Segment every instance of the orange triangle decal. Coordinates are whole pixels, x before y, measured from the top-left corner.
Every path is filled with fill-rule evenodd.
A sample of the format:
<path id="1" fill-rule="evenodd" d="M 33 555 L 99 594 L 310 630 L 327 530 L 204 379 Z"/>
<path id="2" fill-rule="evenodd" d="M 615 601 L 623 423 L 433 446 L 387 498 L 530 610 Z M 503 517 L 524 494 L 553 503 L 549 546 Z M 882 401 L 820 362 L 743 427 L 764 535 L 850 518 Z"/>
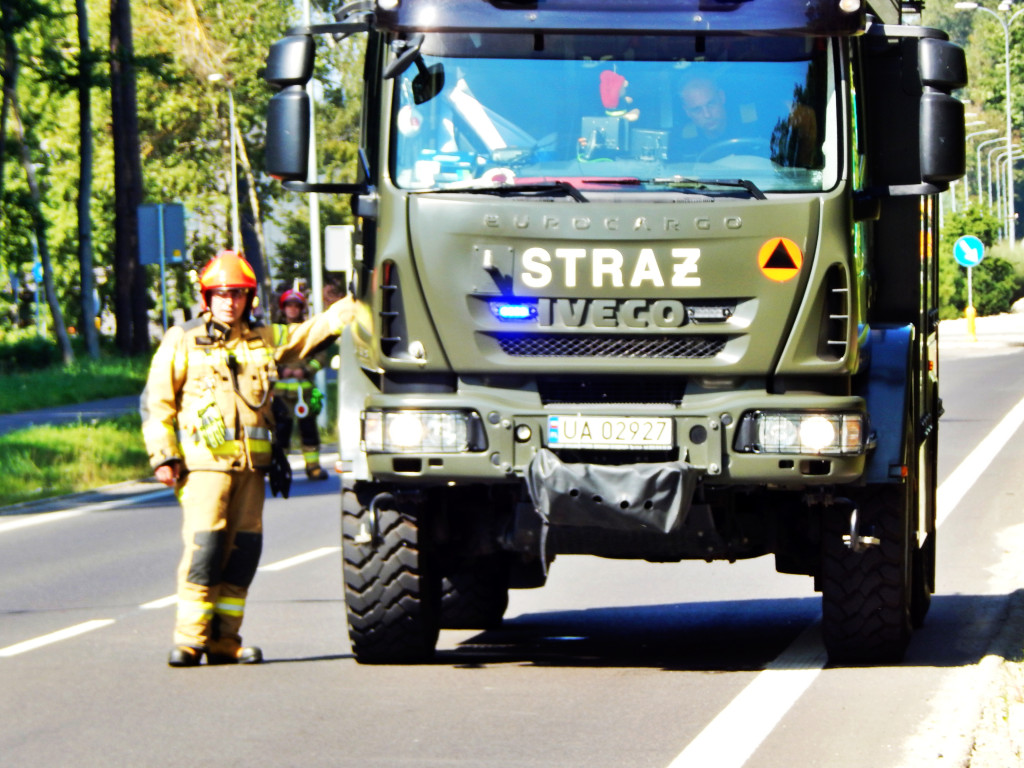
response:
<path id="1" fill-rule="evenodd" d="M 803 262 L 803 255 L 798 245 L 790 239 L 782 237 L 777 237 L 769 240 L 762 245 L 758 253 L 758 264 L 763 274 L 771 280 L 777 282 L 785 282 L 796 276 L 799 272 Z"/>

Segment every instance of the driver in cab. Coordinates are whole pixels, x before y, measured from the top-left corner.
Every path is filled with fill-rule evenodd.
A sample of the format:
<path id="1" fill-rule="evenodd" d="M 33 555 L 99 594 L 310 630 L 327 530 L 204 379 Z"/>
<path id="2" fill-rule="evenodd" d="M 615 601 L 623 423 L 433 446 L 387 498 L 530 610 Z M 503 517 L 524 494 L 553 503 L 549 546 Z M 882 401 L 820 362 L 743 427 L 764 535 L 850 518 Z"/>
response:
<path id="1" fill-rule="evenodd" d="M 694 77 L 683 84 L 679 92 L 687 122 L 683 128 L 678 155 L 685 158 L 710 161 L 734 153 L 729 150 L 729 144 L 737 139 L 756 139 L 757 112 L 753 105 L 735 107 L 727 103 L 727 96 L 723 89 L 711 79 L 703 77 Z M 707 152 L 714 147 L 722 151 Z"/>

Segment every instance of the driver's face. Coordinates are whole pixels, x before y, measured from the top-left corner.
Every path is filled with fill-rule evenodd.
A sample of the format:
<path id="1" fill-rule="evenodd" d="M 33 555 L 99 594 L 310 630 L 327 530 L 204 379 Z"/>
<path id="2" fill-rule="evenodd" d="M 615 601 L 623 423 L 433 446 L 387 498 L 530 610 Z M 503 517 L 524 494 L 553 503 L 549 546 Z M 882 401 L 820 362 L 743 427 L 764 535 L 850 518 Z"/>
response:
<path id="1" fill-rule="evenodd" d="M 722 133 L 726 127 L 725 94 L 719 88 L 709 81 L 697 80 L 686 85 L 681 92 L 682 101 L 687 115 L 702 132 L 713 135 Z"/>

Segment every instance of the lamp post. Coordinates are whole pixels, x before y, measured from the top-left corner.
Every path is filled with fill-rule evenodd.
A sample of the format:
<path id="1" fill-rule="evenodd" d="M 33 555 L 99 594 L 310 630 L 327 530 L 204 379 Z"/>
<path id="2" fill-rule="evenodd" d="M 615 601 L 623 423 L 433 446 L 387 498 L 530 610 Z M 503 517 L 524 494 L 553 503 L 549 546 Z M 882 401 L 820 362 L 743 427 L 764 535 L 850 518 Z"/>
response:
<path id="1" fill-rule="evenodd" d="M 1002 137 L 991 139 L 986 141 L 980 142 L 976 148 L 976 165 L 978 176 L 977 180 L 979 201 L 980 202 L 982 194 L 981 153 L 982 147 L 999 142 L 1003 141 Z M 988 199 L 989 197 L 989 205 L 991 208 L 991 191 L 989 190 Z"/>
<path id="2" fill-rule="evenodd" d="M 993 194 L 994 180 L 992 168 L 992 160 L 994 156 L 1006 151 L 1006 146 L 997 146 L 988 151 L 986 162 L 988 173 L 989 207 L 992 207 L 993 202 L 992 198 Z M 998 194 L 997 197 L 997 203 L 998 201 Z"/>
<path id="3" fill-rule="evenodd" d="M 980 154 L 980 148 L 977 154 L 976 170 L 977 178 L 978 201 L 981 205 L 981 177 Z M 998 129 L 986 129 L 968 134 L 965 138 L 965 143 L 971 139 L 978 136 L 987 135 L 998 133 Z M 965 176 L 964 182 L 965 186 L 965 206 L 967 203 L 967 195 L 969 188 L 968 178 Z"/>
<path id="4" fill-rule="evenodd" d="M 1009 225 L 1010 207 L 1009 199 L 1013 193 L 1012 182 L 1012 166 L 1014 161 L 1022 157 L 1019 146 L 1014 144 L 1012 152 L 1008 153 L 1004 151 L 998 153 L 996 160 L 996 175 L 1002 190 L 1003 203 L 1002 210 L 1008 222 L 1007 229 Z M 1006 164 L 1005 172 L 999 168 L 1000 164 Z"/>
<path id="5" fill-rule="evenodd" d="M 1005 95 L 1006 117 L 1006 147 L 1008 153 L 1012 153 L 1012 122 L 1010 60 L 1010 24 L 1024 12 L 1024 8 L 1020 9 L 1008 17 L 1004 18 L 1011 8 L 1010 0 L 1002 0 L 997 7 L 1002 15 L 971 0 L 954 3 L 954 8 L 959 10 L 982 11 L 994 17 L 1002 26 L 1004 33 Z M 1007 229 L 1010 248 L 1015 248 L 1015 228 L 1014 195 L 1012 173 L 1012 164 L 1007 164 L 1007 172 L 1009 176 L 1007 187 L 1008 191 L 1006 212 L 1007 216 Z"/>
<path id="6" fill-rule="evenodd" d="M 236 129 L 233 93 L 232 88 L 228 84 L 227 88 L 229 112 L 230 179 L 229 184 L 231 230 L 232 250 L 240 253 L 241 245 L 238 195 Z M 225 81 L 225 76 L 219 72 L 208 75 L 208 80 L 215 83 Z"/>

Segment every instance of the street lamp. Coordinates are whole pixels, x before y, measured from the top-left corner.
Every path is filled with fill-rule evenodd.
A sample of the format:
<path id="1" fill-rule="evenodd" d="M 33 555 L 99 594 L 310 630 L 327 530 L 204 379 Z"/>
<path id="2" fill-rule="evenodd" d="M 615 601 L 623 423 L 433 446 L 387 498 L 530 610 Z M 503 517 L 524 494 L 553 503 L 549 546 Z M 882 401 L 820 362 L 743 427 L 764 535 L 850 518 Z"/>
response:
<path id="1" fill-rule="evenodd" d="M 986 141 L 980 142 L 976 148 L 976 167 L 978 176 L 977 181 L 979 202 L 981 201 L 982 193 L 982 178 L 981 151 L 982 147 L 995 143 L 1003 141 L 1002 137 L 991 139 Z M 991 207 L 991 193 L 989 193 L 989 204 Z"/>
<path id="2" fill-rule="evenodd" d="M 980 206 L 981 203 L 981 179 L 980 156 L 980 148 L 977 154 L 976 172 L 977 176 L 978 202 Z M 984 135 L 989 135 L 994 133 L 998 133 L 998 129 L 986 129 L 968 134 L 965 138 L 965 143 L 972 138 Z M 964 183 L 965 185 L 965 206 L 967 203 L 967 195 L 969 188 L 968 177 L 965 175 Z"/>
<path id="3" fill-rule="evenodd" d="M 1012 166 L 1014 161 L 1022 157 L 1019 145 L 1014 144 L 1012 152 L 1008 153 L 1004 151 L 997 153 L 996 162 L 996 175 L 1001 191 L 1003 201 L 1002 215 L 1008 223 L 1003 230 L 1006 231 L 1016 215 L 1011 212 L 1009 199 L 1013 193 L 1012 182 Z M 1005 177 L 999 167 L 1001 163 L 1005 163 L 1009 172 Z"/>
<path id="4" fill-rule="evenodd" d="M 1006 146 L 998 146 L 988 150 L 986 159 L 988 199 L 989 207 L 993 207 L 993 194 L 994 182 L 992 168 L 992 157 L 1000 152 L 1006 152 Z M 1002 137 L 997 141 L 1002 142 Z"/>
<path id="5" fill-rule="evenodd" d="M 230 182 L 231 230 L 232 250 L 240 253 L 240 231 L 237 170 L 236 127 L 233 94 L 232 88 L 227 85 L 229 111 L 230 157 Z M 208 81 L 215 83 L 227 80 L 222 73 L 213 73 L 207 76 Z"/>
<path id="6" fill-rule="evenodd" d="M 1005 19 L 1002 15 L 971 0 L 966 0 L 954 3 L 954 8 L 959 10 L 982 11 L 994 17 L 1002 26 L 1004 33 L 1005 93 L 1006 115 L 1006 145 L 1008 153 L 1012 153 L 1011 145 L 1012 137 L 1011 83 L 1010 70 L 1010 26 L 1014 20 L 1024 12 L 1024 8 L 1017 11 Z M 1008 201 L 1007 210 L 1009 245 L 1012 250 L 1015 246 L 1015 221 L 1012 170 L 1012 164 L 1007 164 L 1007 172 L 1010 177 L 1008 181 Z M 997 7 L 1005 15 L 1011 9 L 1010 0 L 1002 0 Z"/>

